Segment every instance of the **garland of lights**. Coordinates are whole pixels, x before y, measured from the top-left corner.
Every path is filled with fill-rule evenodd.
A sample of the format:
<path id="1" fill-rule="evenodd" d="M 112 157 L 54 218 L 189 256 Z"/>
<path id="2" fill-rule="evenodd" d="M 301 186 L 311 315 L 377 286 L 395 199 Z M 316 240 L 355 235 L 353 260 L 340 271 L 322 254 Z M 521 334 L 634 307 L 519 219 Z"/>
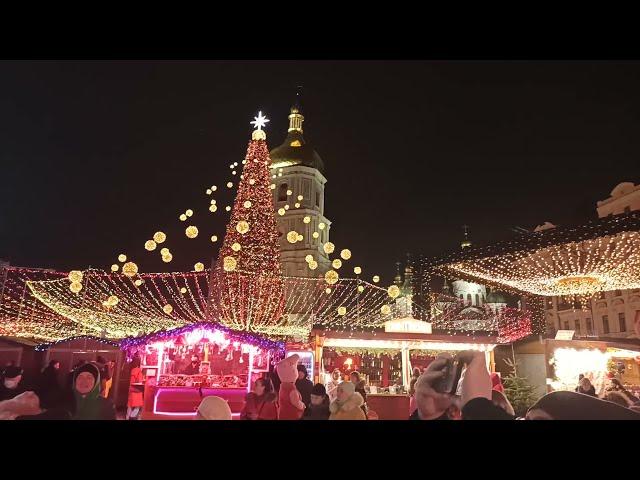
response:
<path id="1" fill-rule="evenodd" d="M 40 344 L 33 348 L 37 351 L 44 351 L 56 346 L 60 344 L 70 342 L 76 340 L 89 340 L 116 347 L 121 346 L 118 342 L 103 338 L 89 335 L 76 335 L 70 337 L 46 343 Z"/>

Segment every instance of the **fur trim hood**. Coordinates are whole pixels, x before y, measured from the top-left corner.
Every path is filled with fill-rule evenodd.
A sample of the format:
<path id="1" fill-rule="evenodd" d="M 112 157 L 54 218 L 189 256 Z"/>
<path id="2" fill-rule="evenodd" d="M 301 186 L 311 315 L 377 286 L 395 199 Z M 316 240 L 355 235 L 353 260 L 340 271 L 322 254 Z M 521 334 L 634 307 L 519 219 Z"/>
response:
<path id="1" fill-rule="evenodd" d="M 361 407 L 364 403 L 364 399 L 360 393 L 354 392 L 344 403 L 340 403 L 337 399 L 333 401 L 330 405 L 330 413 L 336 413 L 339 411 L 343 411 L 347 412 Z"/>

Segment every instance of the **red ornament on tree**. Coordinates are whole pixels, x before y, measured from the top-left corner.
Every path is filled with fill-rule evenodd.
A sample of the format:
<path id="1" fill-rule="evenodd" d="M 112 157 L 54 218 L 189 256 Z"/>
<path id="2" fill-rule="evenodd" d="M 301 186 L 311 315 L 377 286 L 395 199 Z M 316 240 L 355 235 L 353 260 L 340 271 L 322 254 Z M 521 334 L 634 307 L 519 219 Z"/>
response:
<path id="1" fill-rule="evenodd" d="M 284 283 L 279 256 L 279 237 L 270 188 L 269 155 L 265 133 L 261 128 L 268 120 L 259 113 L 254 123 L 257 128 L 248 147 L 241 179 L 223 244 L 211 276 L 210 318 L 234 329 L 270 334 L 281 320 L 284 308 Z"/>

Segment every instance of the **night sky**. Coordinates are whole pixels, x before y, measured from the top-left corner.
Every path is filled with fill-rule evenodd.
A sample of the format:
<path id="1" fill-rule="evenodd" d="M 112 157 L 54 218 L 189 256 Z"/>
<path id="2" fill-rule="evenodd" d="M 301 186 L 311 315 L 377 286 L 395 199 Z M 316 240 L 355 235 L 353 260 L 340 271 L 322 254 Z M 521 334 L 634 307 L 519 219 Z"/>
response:
<path id="1" fill-rule="evenodd" d="M 127 253 L 145 271 L 191 270 L 197 260 L 208 266 L 216 251 L 208 239 L 212 233 L 221 237 L 228 213 L 208 213 L 207 185 L 223 186 L 230 178 L 229 163 L 243 160 L 252 128 L 249 123 L 260 109 L 272 120 L 266 127 L 270 149 L 280 144 L 286 135 L 288 112 L 297 84 L 303 84 L 304 135 L 324 160 L 327 179 L 324 214 L 333 222 L 331 238 L 338 248 L 351 248 L 354 264 L 363 265 L 365 275 L 382 274 L 383 283 L 391 282 L 396 262 L 407 253 L 439 255 L 459 246 L 463 223 L 470 226 L 472 240 L 481 243 L 509 237 L 513 226 L 531 229 L 547 220 L 559 225 L 595 218 L 595 201 L 606 198 L 619 181 L 640 181 L 640 62 L 432 62 L 428 61 L 256 62 L 206 61 L 192 62 L 0 62 L 0 256 L 15 265 L 62 269 L 97 267 L 108 269 L 119 253 Z M 158 229 L 167 232 L 174 261 L 163 265 L 158 252 L 147 253 L 142 246 Z M 191 207 L 196 213 L 191 221 L 201 229 L 198 240 L 186 240 L 178 215 Z M 215 196 L 221 208 L 232 200 L 229 193 Z"/>

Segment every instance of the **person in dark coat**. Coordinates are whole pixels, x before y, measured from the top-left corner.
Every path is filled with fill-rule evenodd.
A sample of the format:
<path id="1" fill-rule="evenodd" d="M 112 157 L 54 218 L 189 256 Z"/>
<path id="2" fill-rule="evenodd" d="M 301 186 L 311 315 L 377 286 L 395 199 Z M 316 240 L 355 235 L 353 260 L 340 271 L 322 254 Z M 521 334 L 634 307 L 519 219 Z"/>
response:
<path id="1" fill-rule="evenodd" d="M 304 420 L 328 420 L 330 415 L 330 401 L 323 384 L 318 383 L 313 386 L 310 397 L 310 404 L 302 418 Z"/>
<path id="2" fill-rule="evenodd" d="M 23 374 L 23 368 L 16 366 L 7 366 L 4 370 L 2 380 L 0 383 L 0 401 L 9 400 L 27 391 L 21 383 Z"/>
<path id="3" fill-rule="evenodd" d="M 59 381 L 59 376 L 60 362 L 56 360 L 51 360 L 49 364 L 42 372 L 38 384 L 36 392 L 39 396 L 41 405 L 44 408 L 52 407 L 58 405 L 62 400 L 62 388 Z"/>
<path id="4" fill-rule="evenodd" d="M 367 399 L 365 388 L 365 384 L 364 380 L 361 380 L 360 373 L 356 371 L 352 371 L 350 375 L 351 382 L 353 382 L 355 386 L 355 391 L 361 395 L 364 401 L 361 407 L 366 416 L 368 411 L 366 403 Z"/>
<path id="5" fill-rule="evenodd" d="M 72 420 L 115 420 L 116 416 L 115 407 L 112 401 L 100 396 L 100 371 L 98 367 L 92 363 L 86 363 L 77 369 L 74 376 L 73 389 L 73 401 L 68 407 Z"/>
<path id="6" fill-rule="evenodd" d="M 311 393 L 313 389 L 313 383 L 307 378 L 308 374 L 305 366 L 300 364 L 297 365 L 298 377 L 295 383 L 296 388 L 301 395 L 302 401 L 308 409 L 311 401 Z"/>
<path id="7" fill-rule="evenodd" d="M 577 392 L 595 397 L 597 397 L 596 393 L 595 388 L 587 377 L 583 377 L 580 381 L 579 386 Z"/>

